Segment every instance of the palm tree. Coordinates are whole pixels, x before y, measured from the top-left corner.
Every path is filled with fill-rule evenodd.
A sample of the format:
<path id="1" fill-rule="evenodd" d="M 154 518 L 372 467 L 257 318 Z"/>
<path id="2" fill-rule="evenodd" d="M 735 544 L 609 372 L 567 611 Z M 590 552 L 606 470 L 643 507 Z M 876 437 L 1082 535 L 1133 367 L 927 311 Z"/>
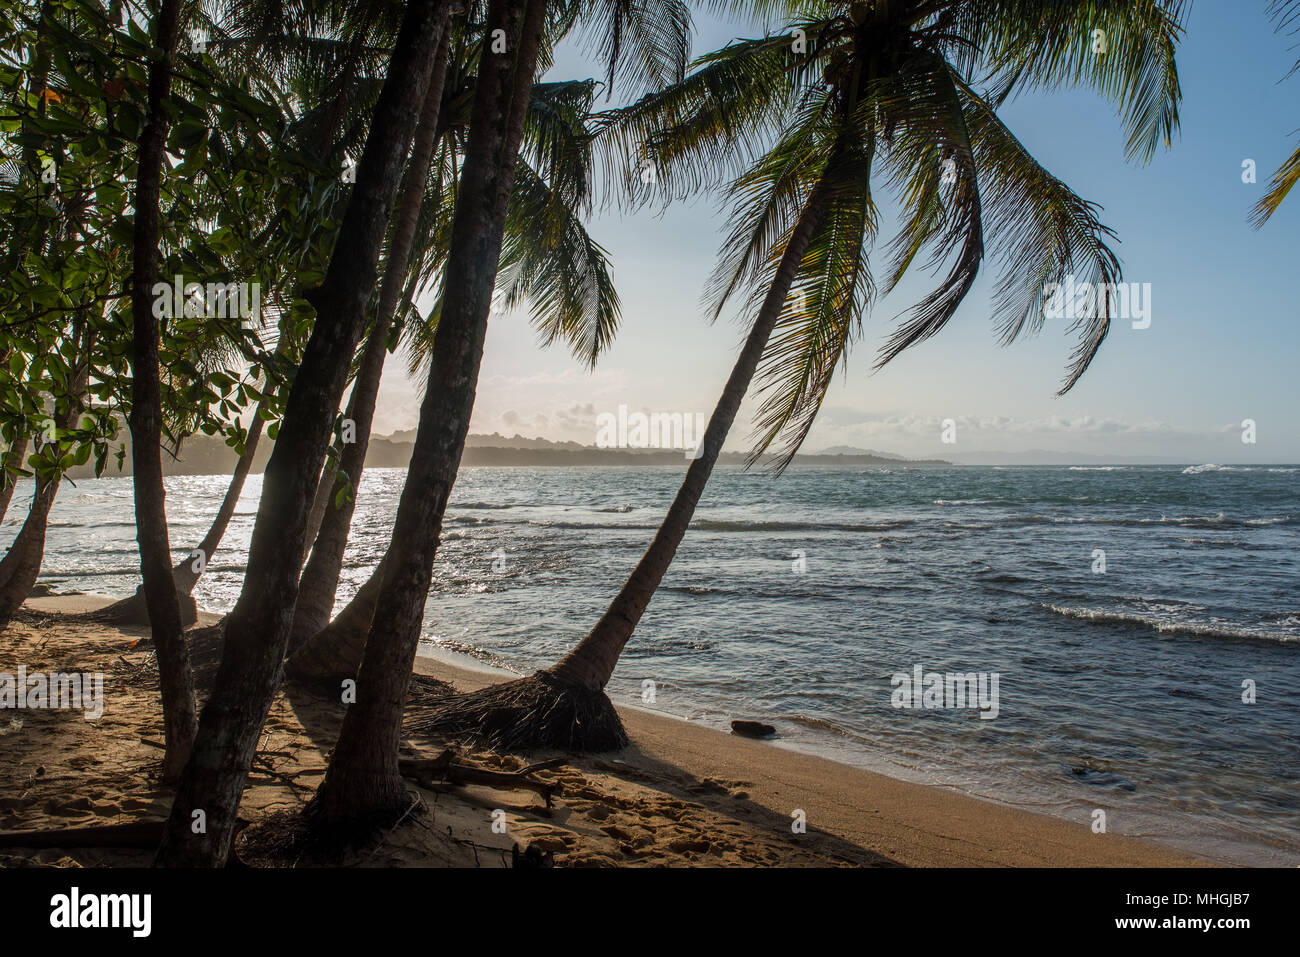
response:
<path id="1" fill-rule="evenodd" d="M 336 838 L 400 816 L 410 807 L 397 759 L 405 695 L 415 656 L 444 513 L 464 447 L 515 181 L 521 168 L 518 158 L 525 135 L 536 65 L 546 52 L 547 0 L 529 0 L 521 11 L 496 0 L 488 6 L 487 35 L 511 38 L 504 57 L 495 50 L 480 60 L 467 151 L 459 186 L 426 387 L 415 444 L 388 552 L 383 562 L 378 599 L 357 678 L 358 701 L 349 708 L 325 779 L 307 811 L 314 828 Z M 646 15 L 646 9 L 608 0 L 583 0 L 579 3 L 553 5 L 559 19 L 583 24 L 589 36 L 628 36 L 622 26 L 631 18 L 637 53 L 621 73 L 653 83 L 683 61 L 690 16 L 682 4 L 668 0 Z M 537 268 L 539 281 L 565 285 L 554 270 L 506 257 L 523 275 Z M 611 77 L 620 76 L 620 43 L 608 48 Z"/>
<path id="2" fill-rule="evenodd" d="M 574 214 L 589 203 L 590 134 L 585 125 L 595 94 L 593 82 L 536 83 L 524 131 L 528 157 L 519 163 L 506 224 L 502 264 L 504 303 L 508 308 L 527 298 L 534 302 L 533 317 L 547 344 L 564 338 L 579 358 L 590 366 L 612 337 L 617 318 L 617 298 L 605 269 L 605 255 Z M 382 355 L 366 357 L 376 364 L 372 375 L 359 372 L 346 415 L 356 426 L 356 442 L 343 448 L 339 489 L 332 471 L 323 476 L 309 528 L 321 528 L 303 574 L 291 643 L 290 671 L 301 677 L 353 676 L 357 672 L 382 578 L 382 563 L 333 622 L 329 621 L 343 561 L 382 365 Z M 684 72 L 690 26 L 689 9 L 681 2 L 663 2 L 652 9 L 608 0 L 553 4 L 541 61 L 549 63 L 549 48 L 570 31 L 606 60 L 608 78 L 644 88 L 661 88 Z M 456 178 L 455 143 L 444 143 L 436 168 L 442 172 L 430 188 L 443 193 L 425 208 L 442 214 L 443 228 L 427 237 L 418 284 L 425 289 L 445 264 Z M 468 126 L 469 91 L 478 54 L 458 48 L 445 101 L 450 112 L 439 124 L 453 139 Z M 428 319 L 415 321 L 408 334 L 413 374 L 429 355 L 440 309 L 435 308 Z M 341 498 L 332 512 L 328 504 Z"/>
<path id="3" fill-rule="evenodd" d="M 531 300 L 533 321 L 547 344 L 563 339 L 582 363 L 592 368 L 616 332 L 620 305 L 606 266 L 605 253 L 586 231 L 581 216 L 592 206 L 591 133 L 587 125 L 597 88 L 590 80 L 534 84 L 505 224 L 498 285 L 505 309 Z M 294 626 L 300 647 L 291 642 L 290 672 L 302 678 L 354 677 L 359 666 L 383 574 L 379 567 L 332 623 L 328 619 L 341 567 L 354 500 L 348 497 L 337 510 L 329 510 L 304 574 Z M 441 307 L 435 306 L 427 319 L 409 324 L 407 338 L 413 374 L 423 367 L 433 344 Z M 424 285 L 444 267 L 449 236 L 445 227 L 427 238 L 420 278 Z M 453 174 L 434 184 L 440 195 L 432 196 L 432 209 L 440 210 L 453 204 L 456 186 Z M 357 421 L 357 443 L 344 449 L 345 455 L 360 444 L 369 427 L 369 418 Z M 364 454 L 352 457 L 357 471 L 345 470 L 354 492 Z M 469 116 L 447 118 L 452 131 L 468 124 Z M 365 370 L 358 378 L 348 412 L 351 418 Z M 374 393 L 368 392 L 365 406 L 373 414 Z M 438 165 L 455 171 L 449 156 Z"/>
<path id="4" fill-rule="evenodd" d="M 276 445 L 264 475 L 262 496 L 250 546 L 244 590 L 226 622 L 221 665 L 199 726 L 191 758 L 180 781 L 157 860 L 164 865 L 218 866 L 224 864 L 233 834 L 236 810 L 260 731 L 280 679 L 304 548 L 305 526 L 333 423 L 376 280 L 379 254 L 441 38 L 451 10 L 444 0 L 409 0 L 401 26 L 325 279 L 313 297 L 317 318 L 290 393 Z M 205 816 L 206 830 L 195 834 L 193 812 Z"/>
<path id="5" fill-rule="evenodd" d="M 533 676 L 454 698 L 422 727 L 437 732 L 477 736 L 501 747 L 616 748 L 627 738 L 603 688 L 675 554 L 745 394 L 757 375 L 762 397 L 751 463 L 782 439 L 774 469 L 785 468 L 807 435 L 831 381 L 877 292 L 868 257 L 879 227 L 871 174 L 879 167 L 900 201 L 902 222 L 882 290 L 892 290 L 923 248 L 948 273 L 886 342 L 878 366 L 942 329 L 969 292 L 988 247 L 1002 260 L 995 309 L 1004 343 L 1043 326 L 1043 287 L 1072 273 L 1099 284 L 1119 281 L 1119 266 L 1096 210 L 1035 161 L 997 115 L 997 107 L 1018 90 L 1085 83 L 1119 104 L 1127 127 L 1129 155 L 1145 159 L 1173 139 L 1180 96 L 1173 53 L 1182 22 L 1182 3 L 997 0 L 976 4 L 939 0 L 879 0 L 873 3 L 807 3 L 817 15 L 790 23 L 788 32 L 733 44 L 702 59 L 693 75 L 673 89 L 644 99 L 616 116 L 629 162 L 653 158 L 664 195 L 686 195 L 718 169 L 740 170 L 728 192 L 735 201 L 728 238 L 709 290 L 714 318 L 741 293 L 755 319 L 707 428 L 702 453 L 692 464 L 651 545 L 593 629 L 554 666 Z M 1079 323 L 1080 338 L 1061 392 L 1071 389 L 1091 362 L 1108 330 L 1110 302 Z M 1094 30 L 1105 30 L 1106 53 L 1093 53 Z M 983 73 L 984 93 L 975 89 L 975 73 Z"/>
<path id="6" fill-rule="evenodd" d="M 1252 213 L 1251 220 L 1258 229 L 1274 214 L 1297 181 L 1300 181 L 1300 145 L 1273 175 L 1268 192 L 1258 201 Z M 1272 0 L 1269 10 L 1277 25 L 1278 32 L 1289 28 L 1293 34 L 1300 31 L 1300 0 Z M 1300 69 L 1299 59 L 1290 72 L 1294 73 Z"/>
<path id="7" fill-rule="evenodd" d="M 158 663 L 165 728 L 164 780 L 176 780 L 187 762 L 196 726 L 194 685 L 174 578 L 166 517 L 161 454 L 163 415 L 159 367 L 160 323 L 154 309 L 153 288 L 159 274 L 160 212 L 159 208 L 165 146 L 170 125 L 168 109 L 172 83 L 172 60 L 181 26 L 183 0 L 163 0 L 154 24 L 156 57 L 149 67 L 147 116 L 139 144 L 132 257 L 132 365 L 130 425 L 132 440 L 134 497 L 143 586 Z"/>
<path id="8" fill-rule="evenodd" d="M 384 363 L 388 353 L 388 337 L 407 278 L 408 266 L 429 178 L 433 169 L 451 50 L 451 31 L 445 31 L 419 121 L 412 150 L 400 192 L 397 211 L 387 251 L 376 313 L 367 337 L 345 415 L 356 431 L 352 441 L 344 445 L 337 470 L 325 468 L 307 531 L 314 533 L 314 544 L 301 577 L 289 645 L 290 652 L 328 623 L 341 571 L 355 502 L 355 493 L 364 466 Z M 330 509 L 340 475 L 347 482 L 343 499 Z"/>
<path id="9" fill-rule="evenodd" d="M 430 383 L 422 403 L 421 422 L 399 508 L 378 611 L 370 634 L 357 703 L 349 708 L 326 776 L 307 811 L 318 829 L 337 833 L 397 819 L 410 805 L 397 765 L 397 742 L 411 661 L 403 661 L 409 644 L 412 658 L 433 559 L 426 535 L 431 522 L 434 541 L 467 431 L 502 241 L 505 216 L 533 78 L 546 20 L 547 0 L 527 0 L 523 5 L 491 0 L 485 23 L 485 36 L 505 38 L 503 46 L 484 49 L 479 65 L 468 146 L 457 201 L 441 314 L 430 363 Z M 406 625 L 414 614 L 415 635 L 396 633 L 394 626 Z"/>

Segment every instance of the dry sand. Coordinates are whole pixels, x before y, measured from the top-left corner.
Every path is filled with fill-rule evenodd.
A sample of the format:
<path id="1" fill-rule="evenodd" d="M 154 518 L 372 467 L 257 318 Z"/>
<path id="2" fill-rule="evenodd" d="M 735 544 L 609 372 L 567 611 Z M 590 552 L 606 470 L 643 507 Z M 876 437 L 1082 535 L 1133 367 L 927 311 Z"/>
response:
<path id="1" fill-rule="evenodd" d="M 533 844 L 554 854 L 556 866 L 676 865 L 687 866 L 1174 866 L 1207 863 L 1135 838 L 1095 834 L 1085 826 L 869 772 L 652 713 L 622 710 L 632 744 L 622 751 L 598 756 L 567 756 L 562 767 L 536 775 L 563 788 L 549 809 L 532 791 L 495 789 L 480 785 L 420 787 L 408 782 L 425 804 L 376 846 L 343 859 L 349 866 L 508 866 L 511 846 Z M 142 629 L 118 628 L 77 616 L 104 603 L 103 598 L 67 596 L 32 600 L 0 640 L 0 671 L 103 672 L 106 704 L 97 722 L 65 709 L 0 712 L 0 831 L 100 826 L 164 818 L 169 794 L 159 783 L 162 727 L 153 656 Z M 322 776 L 344 706 L 290 687 L 273 702 L 240 813 L 249 823 L 235 844 L 245 863 L 283 865 L 299 862 L 286 836 Z M 149 863 L 149 849 L 97 848 L 41 849 L 0 847 L 0 864 L 90 866 Z M 416 671 L 467 690 L 496 680 L 492 675 L 421 657 Z M 460 762 L 496 770 L 514 770 L 557 754 L 545 753 L 522 758 L 461 750 Z M 447 742 L 413 734 L 406 756 L 434 757 Z M 807 833 L 791 832 L 796 809 L 806 815 Z"/>

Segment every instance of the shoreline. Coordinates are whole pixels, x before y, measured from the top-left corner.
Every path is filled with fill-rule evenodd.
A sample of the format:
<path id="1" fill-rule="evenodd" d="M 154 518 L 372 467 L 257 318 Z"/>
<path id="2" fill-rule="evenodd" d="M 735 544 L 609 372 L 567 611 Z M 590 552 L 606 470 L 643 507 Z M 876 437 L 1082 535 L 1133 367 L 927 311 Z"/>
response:
<path id="1" fill-rule="evenodd" d="M 891 866 L 1128 867 L 1225 866 L 1224 862 L 1133 836 L 1094 833 L 1083 824 L 965 794 L 952 789 L 904 780 L 803 751 L 741 737 L 675 715 L 619 704 L 618 709 L 632 742 L 627 748 L 607 754 L 571 757 L 570 763 L 586 776 L 584 797 L 596 792 L 592 782 L 621 797 L 610 806 L 589 809 L 576 799 L 574 815 L 591 814 L 600 839 L 684 828 L 682 811 L 647 812 L 668 798 L 690 800 L 680 806 L 710 819 L 670 841 L 644 864 L 721 864 L 728 859 L 709 860 L 721 851 L 697 852 L 720 833 L 741 826 L 756 834 L 769 858 L 761 861 L 742 855 L 735 862 L 819 867 L 827 863 Z M 421 653 L 414 671 L 453 684 L 459 690 L 473 690 L 510 673 L 441 649 L 437 656 Z M 89 595 L 63 595 L 30 599 L 29 609 L 61 616 L 98 608 L 112 599 Z M 135 639 L 143 629 L 117 629 L 70 618 L 65 620 L 79 638 Z M 628 860 L 599 858 L 593 863 L 634 864 L 643 852 L 620 845 Z M 803 812 L 807 833 L 795 835 L 791 828 L 795 812 Z M 157 710 L 156 702 L 135 698 L 130 707 Z M 200 625 L 216 622 L 220 616 L 201 611 Z M 316 739 L 320 761 L 329 746 Z M 584 840 L 592 828 L 574 827 Z M 250 808 L 264 804 L 262 799 L 249 799 Z"/>
<path id="2" fill-rule="evenodd" d="M 1082 867 L 1133 866 L 1231 866 L 1145 839 L 1115 834 L 1094 834 L 1084 825 L 935 786 L 907 781 L 806 752 L 738 736 L 667 713 L 618 704 L 618 709 L 633 744 L 614 756 L 633 770 L 668 764 L 702 780 L 742 779 L 747 797 L 786 817 L 797 808 L 805 811 L 809 828 L 819 828 L 905 866 Z M 415 671 L 471 691 L 491 683 L 497 669 L 467 667 L 436 656 L 418 656 Z"/>
<path id="3" fill-rule="evenodd" d="M 956 785 L 925 779 L 924 775 L 891 761 L 887 755 L 864 746 L 847 747 L 819 741 L 816 731 L 788 737 L 779 729 L 776 737 L 757 741 L 733 734 L 725 727 L 672 711 L 616 700 L 614 704 L 630 734 L 637 726 L 662 743 L 679 731 L 700 738 L 692 753 L 706 754 L 737 741 L 810 760 L 809 771 L 823 778 L 827 773 L 838 779 L 838 787 L 848 787 L 854 774 L 863 775 L 865 788 L 880 780 L 905 788 L 916 788 L 1050 820 L 1091 833 L 1087 825 L 1067 815 L 1065 806 L 1047 802 L 1048 811 L 1028 807 L 1011 797 L 1012 791 L 975 792 Z M 1146 844 L 1177 855 L 1193 858 L 1202 866 L 1231 867 L 1289 867 L 1297 865 L 1285 858 L 1295 852 L 1277 845 L 1238 837 L 1204 837 L 1198 834 L 1179 843 L 1177 838 L 1119 831 L 1108 835 Z M 414 670 L 470 691 L 497 681 L 522 677 L 531 672 L 500 667 L 462 651 L 436 646 L 430 654 L 428 639 L 422 639 Z M 1144 820 L 1155 822 L 1164 818 L 1152 811 Z M 1016 795 L 1028 803 L 1033 796 L 1022 791 Z M 1211 848 L 1198 843 L 1198 839 L 1214 842 Z M 834 774 L 831 769 L 842 769 L 846 774 Z"/>

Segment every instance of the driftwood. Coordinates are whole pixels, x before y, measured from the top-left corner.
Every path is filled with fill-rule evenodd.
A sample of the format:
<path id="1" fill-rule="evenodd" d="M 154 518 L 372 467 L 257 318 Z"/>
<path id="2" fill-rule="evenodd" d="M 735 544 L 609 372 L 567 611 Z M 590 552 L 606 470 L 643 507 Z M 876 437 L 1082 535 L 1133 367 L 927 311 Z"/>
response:
<path id="1" fill-rule="evenodd" d="M 552 807 L 552 798 L 562 792 L 561 783 L 540 781 L 530 776 L 537 772 L 553 769 L 567 763 L 565 758 L 557 758 L 531 765 L 512 773 L 455 763 L 455 752 L 449 749 L 432 759 L 401 759 L 398 766 L 402 775 L 432 789 L 442 790 L 438 782 L 457 785 L 476 784 L 503 789 L 527 789 L 543 797 L 547 808 Z M 0 831 L 0 847 L 40 848 L 156 848 L 162 839 L 167 821 L 155 820 L 91 827 L 22 831 Z M 241 830 L 251 822 L 240 817 L 237 827 Z M 233 841 L 230 864 L 238 866 L 240 862 L 234 857 Z M 319 773 L 320 769 L 303 769 L 300 774 Z M 152 741 L 142 739 L 145 743 L 160 746 Z"/>
<path id="2" fill-rule="evenodd" d="M 401 759 L 398 766 L 402 774 L 425 787 L 440 781 L 456 784 L 476 784 L 505 789 L 528 789 L 540 795 L 548 808 L 552 806 L 552 797 L 562 792 L 562 786 L 557 782 L 543 782 L 530 777 L 536 771 L 549 770 L 564 764 L 565 758 L 558 758 L 528 766 L 516 772 L 505 772 L 454 763 L 455 753 L 446 749 L 438 757 L 431 759 Z"/>
<path id="3" fill-rule="evenodd" d="M 0 847 L 12 847 L 41 849 L 56 848 L 128 848 L 153 850 L 161 843 L 167 823 L 165 819 L 99 826 L 23 831 L 0 831 Z M 226 866 L 241 866 L 232 844 Z M 241 817 L 236 820 L 237 833 L 247 827 L 250 821 Z"/>
<path id="4" fill-rule="evenodd" d="M 94 847 L 139 848 L 154 848 L 161 842 L 166 821 L 142 821 L 113 825 L 45 830 L 0 832 L 0 847 L 49 848 Z"/>

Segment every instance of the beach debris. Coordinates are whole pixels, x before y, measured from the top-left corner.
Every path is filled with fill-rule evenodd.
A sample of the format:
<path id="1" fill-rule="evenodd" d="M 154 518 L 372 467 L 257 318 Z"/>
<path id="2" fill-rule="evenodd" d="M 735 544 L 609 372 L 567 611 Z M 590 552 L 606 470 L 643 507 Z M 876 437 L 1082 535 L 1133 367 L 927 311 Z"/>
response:
<path id="1" fill-rule="evenodd" d="M 554 851 L 543 851 L 537 843 L 532 843 L 521 853 L 518 844 L 512 845 L 511 858 L 511 867 L 529 869 L 554 868 Z"/>
<path id="2" fill-rule="evenodd" d="M 773 735 L 777 732 L 774 726 L 760 722 L 747 720 L 732 720 L 731 725 L 732 732 L 739 735 L 755 738 L 761 738 Z"/>
<path id="3" fill-rule="evenodd" d="M 604 691 L 568 681 L 544 670 L 530 676 L 462 694 L 451 695 L 409 725 L 409 730 L 449 738 L 465 738 L 497 751 L 532 751 L 541 749 L 592 752 L 619 750 L 629 743 L 618 713 Z"/>
<path id="4" fill-rule="evenodd" d="M 43 849 L 48 848 L 122 848 L 153 849 L 162 841 L 166 820 L 142 820 L 111 825 L 23 831 L 0 831 L 0 847 L 13 847 Z M 240 816 L 236 824 L 236 835 L 251 822 Z M 240 864 L 235 856 L 232 843 L 228 864 Z"/>
<path id="5" fill-rule="evenodd" d="M 476 784 L 505 789 L 525 789 L 533 791 L 543 798 L 547 808 L 551 808 L 553 797 L 562 791 L 561 783 L 540 781 L 530 776 L 539 771 L 551 770 L 566 763 L 566 758 L 557 758 L 530 765 L 516 772 L 503 772 L 455 762 L 456 752 L 448 748 L 434 759 L 400 759 L 399 766 L 400 774 L 415 781 L 422 786 L 429 787 L 439 781 L 455 784 Z"/>

